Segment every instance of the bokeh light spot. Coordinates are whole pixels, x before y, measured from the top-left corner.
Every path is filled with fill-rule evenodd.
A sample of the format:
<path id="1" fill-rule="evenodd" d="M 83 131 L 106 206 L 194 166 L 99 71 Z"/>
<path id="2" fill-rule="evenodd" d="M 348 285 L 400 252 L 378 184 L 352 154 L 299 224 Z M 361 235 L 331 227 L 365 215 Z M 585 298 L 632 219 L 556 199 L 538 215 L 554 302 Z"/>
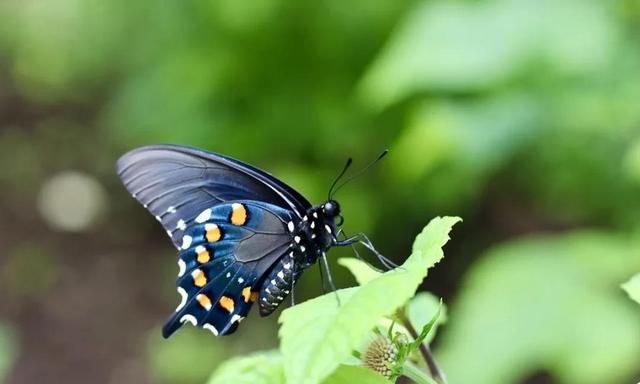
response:
<path id="1" fill-rule="evenodd" d="M 105 191 L 96 179 L 88 175 L 75 171 L 64 171 L 48 179 L 41 189 L 38 199 L 38 209 L 43 218 L 52 228 L 65 231 L 78 232 L 88 229 L 95 223 L 98 217 L 103 210 L 106 202 Z"/>

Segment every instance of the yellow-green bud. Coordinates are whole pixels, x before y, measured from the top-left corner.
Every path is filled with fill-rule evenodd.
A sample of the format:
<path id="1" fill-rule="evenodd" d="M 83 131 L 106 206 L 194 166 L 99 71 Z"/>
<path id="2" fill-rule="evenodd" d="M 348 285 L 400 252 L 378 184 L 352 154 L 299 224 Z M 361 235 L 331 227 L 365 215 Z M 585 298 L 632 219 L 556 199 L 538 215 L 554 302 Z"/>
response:
<path id="1" fill-rule="evenodd" d="M 389 339 L 384 336 L 378 336 L 374 341 L 369 344 L 362 357 L 363 365 L 368 368 L 388 378 L 392 377 L 392 368 L 395 363 L 398 352 L 397 348 Z"/>

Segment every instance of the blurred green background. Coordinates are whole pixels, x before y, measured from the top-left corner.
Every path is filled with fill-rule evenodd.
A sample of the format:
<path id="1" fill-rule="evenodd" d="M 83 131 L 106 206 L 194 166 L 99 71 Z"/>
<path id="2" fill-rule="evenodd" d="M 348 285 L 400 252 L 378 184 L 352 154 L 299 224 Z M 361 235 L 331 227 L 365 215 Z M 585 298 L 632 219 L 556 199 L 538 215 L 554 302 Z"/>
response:
<path id="1" fill-rule="evenodd" d="M 398 262 L 408 255 L 412 239 L 433 215 L 460 215 L 465 221 L 456 227 L 443 259 L 423 287 L 444 298 L 449 307 L 449 320 L 435 340 L 434 350 L 453 384 L 619 384 L 640 381 L 640 309 L 618 287 L 640 268 L 640 2 L 636 0 L 336 1 L 294 1 L 1 0 L 0 13 L 0 383 L 202 383 L 226 357 L 277 346 L 277 315 L 262 320 L 254 312 L 233 336 L 218 339 L 188 327 L 164 342 L 159 329 L 176 304 L 174 251 L 158 224 L 127 194 L 114 173 L 114 160 L 127 150 L 149 143 L 182 143 L 221 152 L 271 171 L 316 203 L 325 198 L 330 182 L 350 155 L 362 166 L 388 146 L 389 158 L 336 195 L 345 212 L 347 232 L 366 231 L 379 249 Z M 295 293 L 299 300 L 321 294 L 317 269 L 306 272 Z M 349 250 L 331 250 L 331 262 L 339 287 L 354 284 L 346 271 L 334 262 Z"/>

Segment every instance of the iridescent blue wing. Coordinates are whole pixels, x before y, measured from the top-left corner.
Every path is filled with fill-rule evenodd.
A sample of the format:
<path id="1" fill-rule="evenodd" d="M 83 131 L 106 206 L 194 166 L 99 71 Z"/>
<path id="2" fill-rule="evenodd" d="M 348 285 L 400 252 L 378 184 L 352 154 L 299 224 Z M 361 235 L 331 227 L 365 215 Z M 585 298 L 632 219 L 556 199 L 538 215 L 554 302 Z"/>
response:
<path id="1" fill-rule="evenodd" d="M 290 211 L 300 219 L 311 205 L 306 199 L 293 189 L 269 174 L 245 163 L 222 155 L 184 146 L 170 145 L 155 145 L 135 149 L 122 156 L 117 163 L 117 171 L 125 186 L 132 195 L 160 221 L 178 249 L 185 230 L 200 212 L 217 204 L 233 200 L 252 200 L 265 202 Z"/>
<path id="2" fill-rule="evenodd" d="M 296 219 L 292 212 L 272 204 L 256 201 L 241 200 L 216 205 L 201 212 L 194 218 L 193 224 L 187 227 L 180 242 L 180 252 L 178 256 L 179 273 L 176 286 L 183 300 L 163 328 L 163 336 L 168 337 L 186 322 L 211 331 L 216 335 L 225 335 L 233 332 L 241 320 L 246 316 L 257 296 L 267 271 L 288 251 L 293 240 L 288 224 Z"/>

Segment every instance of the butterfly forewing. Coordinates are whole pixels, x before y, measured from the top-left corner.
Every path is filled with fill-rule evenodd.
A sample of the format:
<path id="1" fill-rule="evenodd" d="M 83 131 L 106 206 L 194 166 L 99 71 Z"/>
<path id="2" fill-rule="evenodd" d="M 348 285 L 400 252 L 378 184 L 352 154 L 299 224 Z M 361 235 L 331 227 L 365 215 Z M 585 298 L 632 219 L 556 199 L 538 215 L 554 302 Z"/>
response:
<path id="1" fill-rule="evenodd" d="M 117 164 L 118 173 L 128 191 L 161 222 L 176 247 L 180 247 L 184 231 L 202 211 L 217 204 L 233 200 L 253 200 L 268 203 L 290 211 L 299 218 L 310 206 L 309 202 L 293 189 L 265 172 L 236 160 L 221 155 L 187 147 L 172 145 L 158 145 L 139 148 L 129 152 L 120 158 Z"/>

